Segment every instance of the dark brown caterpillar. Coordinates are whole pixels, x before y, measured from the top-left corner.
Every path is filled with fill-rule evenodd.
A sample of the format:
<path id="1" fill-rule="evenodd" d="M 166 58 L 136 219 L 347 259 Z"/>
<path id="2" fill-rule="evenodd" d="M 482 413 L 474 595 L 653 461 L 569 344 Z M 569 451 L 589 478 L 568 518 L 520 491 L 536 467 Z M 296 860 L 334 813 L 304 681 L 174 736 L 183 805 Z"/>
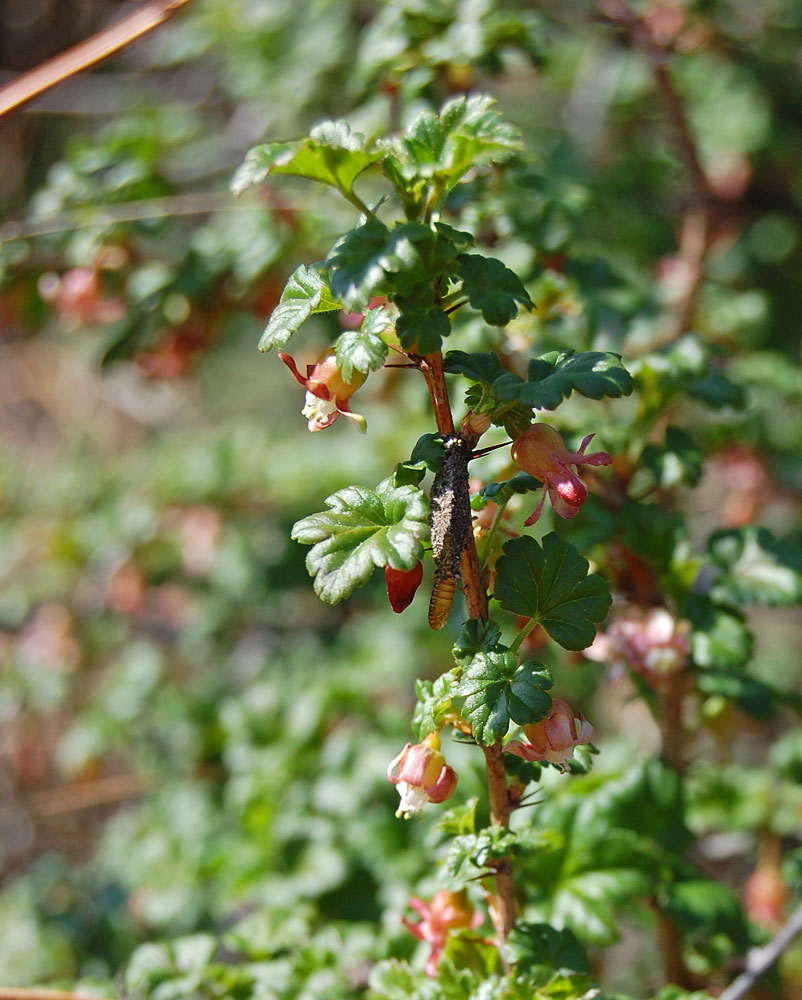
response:
<path id="1" fill-rule="evenodd" d="M 437 474 L 432 487 L 430 522 L 432 549 L 435 562 L 434 585 L 429 606 L 428 620 L 431 628 L 437 630 L 444 626 L 450 614 L 462 554 L 468 539 L 472 521 L 468 488 L 468 463 L 471 457 L 471 450 L 467 442 L 458 435 L 448 435 L 444 440 L 445 455 L 442 468 Z"/>

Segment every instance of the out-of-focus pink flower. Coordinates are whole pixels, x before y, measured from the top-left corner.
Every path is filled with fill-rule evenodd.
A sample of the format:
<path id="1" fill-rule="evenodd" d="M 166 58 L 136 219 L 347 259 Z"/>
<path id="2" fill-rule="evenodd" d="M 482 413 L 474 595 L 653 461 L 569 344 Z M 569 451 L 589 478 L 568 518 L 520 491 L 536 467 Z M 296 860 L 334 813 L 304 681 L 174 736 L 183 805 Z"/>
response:
<path id="1" fill-rule="evenodd" d="M 598 633 L 594 643 L 583 654 L 589 659 L 621 667 L 627 666 L 656 684 L 683 670 L 687 664 L 690 651 L 689 623 L 683 620 L 677 621 L 664 607 L 655 607 L 648 610 L 633 607 L 628 609 L 609 625 L 605 632 Z"/>
<path id="2" fill-rule="evenodd" d="M 61 277 L 52 272 L 46 272 L 41 277 L 38 284 L 39 292 L 43 299 L 52 303 L 63 319 L 75 325 L 82 323 L 110 323 L 119 319 L 125 314 L 125 304 L 119 298 L 102 298 L 99 272 L 94 268 L 81 267 L 67 270 Z"/>
<path id="3" fill-rule="evenodd" d="M 433 732 L 420 743 L 415 745 L 408 743 L 401 752 L 388 766 L 387 777 L 397 787 L 401 800 L 396 816 L 409 818 L 416 813 L 420 816 L 423 808 L 428 802 L 439 803 L 449 798 L 457 785 L 457 775 L 446 763 L 443 755 L 440 751 L 440 740 L 437 732 Z"/>
<path id="4" fill-rule="evenodd" d="M 587 489 L 575 471 L 577 465 L 603 466 L 611 464 L 612 458 L 607 452 L 584 453 L 594 434 L 585 436 L 578 452 L 569 452 L 560 434 L 551 426 L 539 423 L 532 426 L 516 439 L 512 447 L 512 457 L 521 469 L 544 483 L 544 492 L 536 509 L 525 522 L 528 527 L 540 517 L 547 492 L 555 513 L 565 519 L 573 518 L 587 498 Z"/>
<path id="5" fill-rule="evenodd" d="M 465 890 L 454 892 L 440 890 L 433 897 L 430 904 L 416 897 L 410 898 L 409 905 L 421 918 L 416 924 L 402 916 L 402 922 L 416 937 L 431 944 L 432 948 L 425 970 L 428 976 L 434 976 L 439 959 L 450 931 L 461 928 L 477 929 L 483 922 L 483 915 L 474 909 Z"/>
<path id="6" fill-rule="evenodd" d="M 504 750 L 529 761 L 547 761 L 564 767 L 572 757 L 576 746 L 590 743 L 594 736 L 594 729 L 580 713 L 576 719 L 571 708 L 563 699 L 554 699 L 551 711 L 545 719 L 522 727 L 528 742 L 511 741 L 505 745 Z"/>
<path id="7" fill-rule="evenodd" d="M 762 859 L 748 879 L 744 891 L 747 912 L 751 920 L 763 927 L 776 931 L 782 925 L 790 896 L 790 892 L 782 877 L 777 859 Z"/>
<path id="8" fill-rule="evenodd" d="M 280 351 L 278 356 L 289 368 L 298 382 L 306 389 L 305 403 L 302 412 L 308 421 L 308 430 L 317 432 L 332 425 L 342 413 L 359 431 L 365 433 L 366 421 L 364 417 L 351 411 L 349 406 L 350 398 L 365 381 L 366 374 L 355 370 L 347 382 L 337 364 L 335 352 L 328 349 L 315 365 L 307 365 L 307 377 L 300 375 L 293 357 Z"/>
<path id="9" fill-rule="evenodd" d="M 73 632 L 73 619 L 71 611 L 64 605 L 54 602 L 47 602 L 39 606 L 32 617 L 20 631 L 16 647 L 16 654 L 25 664 L 37 668 L 45 668 L 57 673 L 69 673 L 77 668 L 81 657 L 81 648 Z"/>

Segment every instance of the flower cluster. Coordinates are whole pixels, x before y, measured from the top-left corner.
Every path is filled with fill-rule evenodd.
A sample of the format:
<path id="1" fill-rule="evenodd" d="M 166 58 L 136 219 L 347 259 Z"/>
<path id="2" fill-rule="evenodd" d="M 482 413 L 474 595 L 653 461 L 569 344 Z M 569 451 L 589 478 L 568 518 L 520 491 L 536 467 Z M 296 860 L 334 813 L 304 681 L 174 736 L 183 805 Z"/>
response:
<path id="1" fill-rule="evenodd" d="M 439 733 L 433 732 L 420 743 L 413 746 L 409 742 L 397 757 L 388 765 L 387 778 L 397 787 L 401 800 L 396 816 L 408 818 L 417 813 L 420 818 L 422 809 L 428 802 L 439 803 L 449 798 L 457 785 L 457 775 L 446 763 L 440 749 Z"/>
<path id="2" fill-rule="evenodd" d="M 556 515 L 566 519 L 574 517 L 587 498 L 587 488 L 576 473 L 576 465 L 602 466 L 611 464 L 613 458 L 606 452 L 584 453 L 594 434 L 587 435 L 583 440 L 578 452 L 569 452 L 560 434 L 549 425 L 538 423 L 529 428 L 514 441 L 512 448 L 512 456 L 517 465 L 524 471 L 543 482 L 544 490 L 537 508 L 524 523 L 528 526 L 536 522 L 541 514 L 547 493 Z"/>
<path id="3" fill-rule="evenodd" d="M 510 741 L 505 745 L 504 750 L 528 761 L 545 761 L 558 765 L 564 769 L 571 758 L 576 746 L 590 743 L 594 736 L 594 730 L 591 724 L 585 720 L 581 713 L 575 719 L 573 710 L 563 699 L 555 698 L 549 715 L 541 721 L 522 727 L 528 742 Z"/>

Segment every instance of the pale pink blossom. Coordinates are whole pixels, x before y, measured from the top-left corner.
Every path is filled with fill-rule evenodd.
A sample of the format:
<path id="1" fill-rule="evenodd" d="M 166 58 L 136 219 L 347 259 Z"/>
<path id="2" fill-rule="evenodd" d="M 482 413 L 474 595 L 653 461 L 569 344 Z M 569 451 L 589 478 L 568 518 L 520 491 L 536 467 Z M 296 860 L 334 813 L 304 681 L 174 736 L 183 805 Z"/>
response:
<path id="1" fill-rule="evenodd" d="M 526 725 L 522 728 L 528 742 L 510 741 L 505 745 L 504 750 L 529 761 L 546 761 L 556 764 L 565 769 L 577 746 L 591 743 L 594 736 L 594 730 L 591 724 L 585 720 L 581 713 L 575 718 L 573 710 L 563 699 L 555 698 L 549 716 L 536 723 Z"/>
<path id="2" fill-rule="evenodd" d="M 438 803 L 450 798 L 457 784 L 457 774 L 445 763 L 445 759 L 440 750 L 440 740 L 437 732 L 433 732 L 420 743 L 414 745 L 407 743 L 401 753 L 392 760 L 387 769 L 387 778 L 397 787 L 401 800 L 396 816 L 408 818 L 417 813 L 420 818 L 423 807 L 429 802 Z"/>

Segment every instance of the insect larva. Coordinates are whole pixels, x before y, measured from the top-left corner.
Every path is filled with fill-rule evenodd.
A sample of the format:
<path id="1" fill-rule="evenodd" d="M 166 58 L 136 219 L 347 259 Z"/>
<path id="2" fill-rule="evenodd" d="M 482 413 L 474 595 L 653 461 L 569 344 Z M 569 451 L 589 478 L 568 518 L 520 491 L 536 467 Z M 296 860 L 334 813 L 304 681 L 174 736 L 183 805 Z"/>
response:
<path id="1" fill-rule="evenodd" d="M 434 629 L 441 629 L 445 624 L 451 609 L 461 557 L 471 529 L 471 514 L 468 489 L 467 465 L 472 453 L 467 442 L 458 435 L 449 435 L 443 439 L 445 454 L 442 469 L 437 473 L 432 487 L 430 521 L 432 548 L 436 568 L 434 587 L 429 607 L 429 626 Z"/>
<path id="2" fill-rule="evenodd" d="M 456 577 L 452 575 L 435 580 L 430 599 L 428 614 L 428 622 L 431 629 L 438 630 L 444 627 L 450 615 L 456 587 Z"/>

